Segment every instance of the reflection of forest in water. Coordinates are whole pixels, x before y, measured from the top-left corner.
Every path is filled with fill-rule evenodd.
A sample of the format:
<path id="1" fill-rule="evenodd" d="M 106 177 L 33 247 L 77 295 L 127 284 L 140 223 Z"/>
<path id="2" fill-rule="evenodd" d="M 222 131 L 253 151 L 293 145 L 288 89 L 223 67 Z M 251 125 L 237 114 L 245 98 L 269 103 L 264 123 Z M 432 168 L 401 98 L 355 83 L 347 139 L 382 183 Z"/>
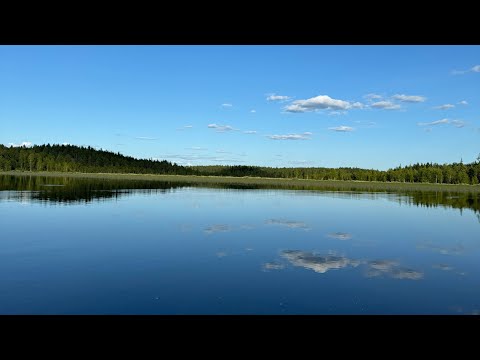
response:
<path id="1" fill-rule="evenodd" d="M 480 219 L 480 193 L 437 191 L 414 191 L 404 190 L 395 192 L 375 189 L 358 189 L 354 185 L 337 187 L 331 185 L 325 186 L 308 186 L 268 184 L 241 184 L 207 183 L 200 184 L 195 182 L 128 180 L 87 178 L 0 175 L 0 191 L 7 191 L 0 195 L 0 200 L 4 199 L 61 203 L 86 203 L 96 200 L 105 200 L 117 198 L 138 192 L 147 193 L 160 193 L 171 192 L 178 188 L 192 187 L 237 190 L 303 190 L 303 194 L 307 191 L 313 195 L 324 195 L 332 197 L 355 199 L 377 199 L 381 197 L 403 204 L 430 207 L 442 206 L 448 208 L 453 208 L 461 210 L 470 209 L 474 211 Z"/>

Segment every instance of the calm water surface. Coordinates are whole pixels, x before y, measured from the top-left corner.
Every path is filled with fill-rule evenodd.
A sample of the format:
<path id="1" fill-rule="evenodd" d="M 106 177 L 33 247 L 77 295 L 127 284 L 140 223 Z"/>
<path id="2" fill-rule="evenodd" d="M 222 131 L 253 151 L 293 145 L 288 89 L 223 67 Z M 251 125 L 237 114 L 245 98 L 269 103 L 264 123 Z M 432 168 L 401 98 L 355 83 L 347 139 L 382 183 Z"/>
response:
<path id="1" fill-rule="evenodd" d="M 478 314 L 480 309 L 480 219 L 477 194 L 423 194 L 370 193 L 254 188 L 196 187 L 191 184 L 106 181 L 62 178 L 0 177 L 0 314 Z"/>

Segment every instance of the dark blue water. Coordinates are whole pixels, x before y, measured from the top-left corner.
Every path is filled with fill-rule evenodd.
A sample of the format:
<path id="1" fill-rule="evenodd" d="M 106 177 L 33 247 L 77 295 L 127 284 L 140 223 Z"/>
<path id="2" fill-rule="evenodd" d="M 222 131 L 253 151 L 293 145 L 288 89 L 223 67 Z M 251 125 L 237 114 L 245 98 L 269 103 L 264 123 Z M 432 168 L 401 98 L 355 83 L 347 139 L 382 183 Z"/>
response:
<path id="1" fill-rule="evenodd" d="M 101 190 L 102 196 L 87 200 L 81 197 L 67 202 L 41 195 L 41 191 L 0 191 L 0 314 L 477 314 L 480 308 L 480 222 L 474 209 L 457 209 L 447 206 L 428 207 L 414 205 L 406 195 L 391 194 L 251 189 L 221 189 L 186 187 L 174 187 L 160 190 L 129 190 L 125 192 Z M 60 186 L 43 191 L 62 191 Z"/>

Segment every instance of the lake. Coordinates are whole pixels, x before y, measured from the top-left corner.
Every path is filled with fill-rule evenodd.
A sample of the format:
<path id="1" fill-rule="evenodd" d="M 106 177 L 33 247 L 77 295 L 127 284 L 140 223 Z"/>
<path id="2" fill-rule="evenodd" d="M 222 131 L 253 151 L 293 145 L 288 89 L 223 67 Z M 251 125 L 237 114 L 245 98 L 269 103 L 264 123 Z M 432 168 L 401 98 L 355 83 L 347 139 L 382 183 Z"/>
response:
<path id="1" fill-rule="evenodd" d="M 447 192 L 378 192 L 282 189 L 259 186 L 197 185 L 189 183 L 13 176 L 0 176 L 0 314 L 480 314 L 480 223 L 479 194 Z"/>

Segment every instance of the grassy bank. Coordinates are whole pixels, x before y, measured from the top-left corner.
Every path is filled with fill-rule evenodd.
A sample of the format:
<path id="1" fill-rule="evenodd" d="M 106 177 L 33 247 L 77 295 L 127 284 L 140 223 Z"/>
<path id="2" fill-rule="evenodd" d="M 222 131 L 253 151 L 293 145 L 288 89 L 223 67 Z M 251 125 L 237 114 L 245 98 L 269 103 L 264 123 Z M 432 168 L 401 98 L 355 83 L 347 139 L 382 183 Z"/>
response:
<path id="1" fill-rule="evenodd" d="M 258 185 L 290 188 L 313 189 L 354 190 L 385 191 L 425 191 L 466 192 L 480 193 L 480 185 L 470 185 L 462 184 L 458 185 L 442 184 L 418 183 L 376 182 L 352 181 L 314 180 L 272 178 L 246 177 L 193 176 L 187 175 L 165 175 L 131 174 L 91 173 L 38 172 L 11 171 L 7 172 L 0 172 L 0 175 L 27 176 L 62 177 L 103 179 L 122 180 L 137 180 L 156 181 L 183 182 L 205 184 Z"/>

